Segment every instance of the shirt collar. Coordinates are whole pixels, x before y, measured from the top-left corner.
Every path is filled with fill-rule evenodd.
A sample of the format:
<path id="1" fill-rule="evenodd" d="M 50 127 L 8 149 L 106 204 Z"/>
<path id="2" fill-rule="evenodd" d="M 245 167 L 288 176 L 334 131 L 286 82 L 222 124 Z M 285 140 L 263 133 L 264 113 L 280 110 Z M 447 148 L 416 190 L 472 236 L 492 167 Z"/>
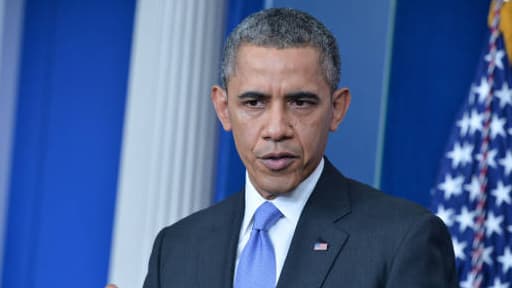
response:
<path id="1" fill-rule="evenodd" d="M 319 179 L 324 167 L 324 159 L 322 158 L 320 162 L 312 173 L 293 190 L 274 199 L 268 201 L 275 205 L 281 212 L 283 214 L 283 218 L 285 219 L 295 226 L 298 221 L 306 202 L 313 191 L 314 188 Z M 245 208 L 244 217 L 241 229 L 242 232 L 247 231 L 252 221 L 253 215 L 258 207 L 267 200 L 260 195 L 252 184 L 246 170 L 245 199 Z"/>

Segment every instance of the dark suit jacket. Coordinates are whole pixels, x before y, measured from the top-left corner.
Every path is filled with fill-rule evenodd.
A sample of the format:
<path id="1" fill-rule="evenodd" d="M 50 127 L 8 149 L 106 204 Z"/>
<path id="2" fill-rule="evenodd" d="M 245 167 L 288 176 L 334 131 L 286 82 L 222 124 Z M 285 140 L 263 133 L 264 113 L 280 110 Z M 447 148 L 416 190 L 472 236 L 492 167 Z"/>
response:
<path id="1" fill-rule="evenodd" d="M 277 287 L 281 288 L 316 287 L 338 287 L 351 288 L 382 287 L 433 288 L 458 287 L 456 277 L 453 249 L 448 231 L 441 221 L 425 209 L 406 201 L 391 197 L 368 186 L 342 176 L 327 160 L 324 170 L 312 194 L 306 204 L 296 228 Z M 164 288 L 192 287 L 221 288 L 232 287 L 236 251 L 244 208 L 244 193 L 239 193 L 219 204 L 194 214 L 161 231 L 156 239 L 150 260 L 148 273 L 144 284 L 145 288 Z M 313 244 L 319 241 L 328 242 L 328 251 L 313 251 Z"/>

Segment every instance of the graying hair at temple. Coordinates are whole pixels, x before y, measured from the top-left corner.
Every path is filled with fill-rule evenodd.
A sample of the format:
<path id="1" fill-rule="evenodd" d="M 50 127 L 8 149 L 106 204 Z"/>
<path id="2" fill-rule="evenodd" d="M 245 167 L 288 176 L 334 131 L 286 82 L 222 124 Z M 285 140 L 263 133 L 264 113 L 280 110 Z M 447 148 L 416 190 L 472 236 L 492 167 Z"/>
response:
<path id="1" fill-rule="evenodd" d="M 320 63 L 323 69 L 325 78 L 332 92 L 336 90 L 340 77 L 341 62 L 337 43 L 335 38 L 329 30 L 320 22 L 309 14 L 297 10 L 286 8 L 274 8 L 261 11 L 252 15 L 247 18 L 236 27 L 228 37 L 224 50 L 224 57 L 221 68 L 221 78 L 223 88 L 227 88 L 228 81 L 235 71 L 236 56 L 239 48 L 245 44 L 282 49 L 285 48 L 312 47 L 318 49 L 320 53 Z"/>

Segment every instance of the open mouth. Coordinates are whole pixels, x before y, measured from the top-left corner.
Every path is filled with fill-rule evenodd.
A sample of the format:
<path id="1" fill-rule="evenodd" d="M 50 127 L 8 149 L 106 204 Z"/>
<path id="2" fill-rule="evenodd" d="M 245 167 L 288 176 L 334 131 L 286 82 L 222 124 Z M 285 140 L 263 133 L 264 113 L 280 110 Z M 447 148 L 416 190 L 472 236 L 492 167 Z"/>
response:
<path id="1" fill-rule="evenodd" d="M 260 158 L 264 166 L 268 169 L 274 171 L 280 171 L 285 169 L 291 165 L 298 157 L 290 153 L 270 153 L 265 155 L 264 155 Z"/>

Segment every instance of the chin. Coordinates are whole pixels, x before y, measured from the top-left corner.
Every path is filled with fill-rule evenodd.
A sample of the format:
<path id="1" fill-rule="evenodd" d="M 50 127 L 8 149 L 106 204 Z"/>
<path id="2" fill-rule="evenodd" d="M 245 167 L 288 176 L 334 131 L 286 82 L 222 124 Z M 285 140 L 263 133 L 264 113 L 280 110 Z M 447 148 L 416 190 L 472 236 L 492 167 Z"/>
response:
<path id="1" fill-rule="evenodd" d="M 253 174 L 249 173 L 250 178 L 253 184 L 257 190 L 266 194 L 272 195 L 276 195 L 285 194 L 293 190 L 300 184 L 301 180 L 301 176 L 296 169 L 292 169 L 280 171 L 271 171 L 263 167 L 257 167 L 259 168 L 252 170 L 257 173 Z"/>
<path id="2" fill-rule="evenodd" d="M 264 183 L 261 187 L 263 191 L 266 191 L 272 195 L 277 195 L 284 194 L 288 193 L 293 190 L 297 187 L 299 183 L 296 183 L 296 181 L 290 181 L 289 179 L 282 181 L 282 182 L 276 179 L 270 179 L 271 181 Z"/>

